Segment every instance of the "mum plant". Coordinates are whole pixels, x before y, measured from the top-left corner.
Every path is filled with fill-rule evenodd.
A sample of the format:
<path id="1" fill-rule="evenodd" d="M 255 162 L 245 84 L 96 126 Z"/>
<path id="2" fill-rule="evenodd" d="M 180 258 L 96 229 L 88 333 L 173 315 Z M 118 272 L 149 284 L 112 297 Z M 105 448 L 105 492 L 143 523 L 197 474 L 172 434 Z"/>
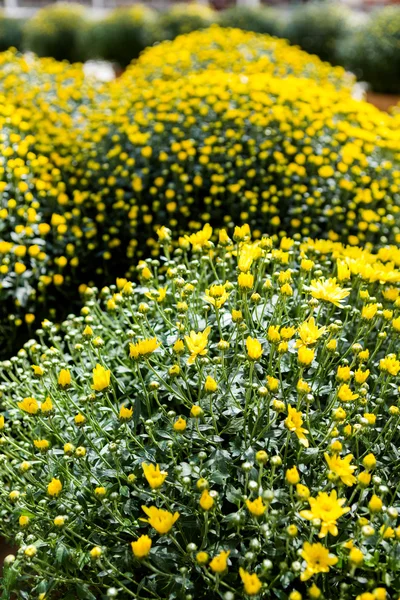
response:
<path id="1" fill-rule="evenodd" d="M 171 233 L 165 226 L 157 232 L 165 254 L 137 264 L 138 285 L 123 279 L 99 291 L 89 287 L 80 316 L 69 316 L 60 329 L 48 320 L 18 355 L 1 365 L 2 417 L 0 489 L 1 532 L 20 546 L 16 555 L 7 557 L 2 589 L 23 598 L 205 598 L 332 598 L 370 600 L 397 598 L 400 593 L 398 552 L 400 543 L 398 461 L 400 411 L 399 407 L 400 257 L 398 247 L 385 247 L 376 252 L 329 241 L 262 236 L 245 225 L 231 232 L 219 230 L 217 244 L 211 243 L 212 227 L 207 224 L 201 231 L 182 238 L 177 249 L 170 247 Z"/>
<path id="2" fill-rule="evenodd" d="M 103 85 L 84 76 L 83 66 L 22 57 L 12 52 L 0 56 L 1 133 L 0 185 L 2 218 L 0 272 L 2 323 L 7 324 L 7 342 L 24 322 L 29 326 L 39 322 L 49 308 L 59 309 L 76 300 L 79 283 L 100 283 L 110 276 L 129 276 L 133 257 L 158 256 L 159 246 L 156 230 L 163 223 L 177 235 L 200 230 L 207 221 L 218 227 L 224 224 L 249 222 L 258 231 L 319 236 L 356 245 L 360 243 L 399 243 L 400 134 L 396 119 L 350 97 L 352 79 L 340 68 L 334 68 L 281 40 L 251 33 L 215 27 L 203 32 L 194 32 L 148 50 L 117 81 Z"/>

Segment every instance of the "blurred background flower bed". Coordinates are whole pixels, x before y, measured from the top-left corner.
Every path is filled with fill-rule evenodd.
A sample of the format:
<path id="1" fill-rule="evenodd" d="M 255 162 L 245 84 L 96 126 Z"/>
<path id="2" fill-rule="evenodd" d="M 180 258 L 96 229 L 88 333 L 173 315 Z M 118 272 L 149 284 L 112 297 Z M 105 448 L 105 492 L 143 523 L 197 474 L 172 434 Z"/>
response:
<path id="1" fill-rule="evenodd" d="M 247 222 L 258 231 L 299 236 L 323 237 L 352 244 L 396 244 L 399 240 L 399 116 L 383 113 L 367 103 L 352 98 L 353 77 L 341 67 L 334 67 L 277 38 L 231 29 L 227 37 L 225 29 L 215 26 L 149 48 L 116 80 L 105 83 L 86 75 L 83 66 L 7 51 L 1 55 L 2 68 L 0 72 L 2 163 L 2 210 L 0 258 L 4 353 L 47 315 L 61 314 L 79 300 L 77 286 L 104 281 L 111 275 L 132 276 L 132 258 L 158 254 L 157 228 L 164 223 L 173 230 L 175 240 L 186 232 L 199 230 L 208 220 L 214 225 Z"/>
<path id="2" fill-rule="evenodd" d="M 213 24 L 286 38 L 292 43 L 332 64 L 339 64 L 354 72 L 360 80 L 366 81 L 374 92 L 400 94 L 400 65 L 399 50 L 400 28 L 400 9 L 396 4 L 366 11 L 353 9 L 342 3 L 312 1 L 308 3 L 298 5 L 248 7 L 236 6 L 217 11 L 203 4 L 177 4 L 163 11 L 154 10 L 150 6 L 139 4 L 114 9 L 101 16 L 95 16 L 81 5 L 72 3 L 51 5 L 41 9 L 33 16 L 25 19 L 5 17 L 0 17 L 0 50 L 7 50 L 11 45 L 20 50 L 31 50 L 39 56 L 53 57 L 58 60 L 83 61 L 94 59 L 108 60 L 124 68 L 147 47 L 164 40 L 172 40 L 180 35 L 206 28 Z"/>

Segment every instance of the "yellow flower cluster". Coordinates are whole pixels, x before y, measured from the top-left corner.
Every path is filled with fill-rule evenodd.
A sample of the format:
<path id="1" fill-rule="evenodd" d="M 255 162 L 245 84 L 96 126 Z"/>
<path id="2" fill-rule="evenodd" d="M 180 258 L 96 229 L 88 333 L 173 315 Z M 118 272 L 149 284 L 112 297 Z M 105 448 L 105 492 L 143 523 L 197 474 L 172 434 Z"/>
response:
<path id="1" fill-rule="evenodd" d="M 19 543 L 18 557 L 8 557 L 4 580 L 7 593 L 77 595 L 82 585 L 100 598 L 117 592 L 123 600 L 188 596 L 204 600 L 213 596 L 228 600 L 249 596 L 262 598 L 271 593 L 294 600 L 340 596 L 362 600 L 398 599 L 400 592 L 398 557 L 400 546 L 399 426 L 400 420 L 400 250 L 388 245 L 376 251 L 334 242 L 252 234 L 248 225 L 216 231 L 208 225 L 173 248 L 168 229 L 163 229 L 164 256 L 138 263 L 139 284 L 122 279 L 103 289 L 87 288 L 81 315 L 69 317 L 59 328 L 46 319 L 38 333 L 12 360 L 1 363 L 0 382 L 4 411 L 1 417 L 0 532 Z"/>
<path id="2" fill-rule="evenodd" d="M 340 68 L 334 68 L 278 39 L 232 29 L 228 31 L 214 27 L 151 47 L 117 80 L 103 85 L 85 76 L 82 66 L 20 56 L 11 51 L 0 54 L 0 214 L 1 218 L 0 255 L 1 320 L 13 325 L 38 323 L 46 310 L 67 305 L 63 298 L 73 298 L 79 284 L 102 282 L 109 272 L 121 276 L 129 275 L 133 257 L 159 254 L 157 231 L 162 224 L 172 228 L 175 237 L 189 233 L 196 235 L 209 220 L 216 225 L 250 222 L 256 231 L 319 236 L 356 245 L 371 242 L 399 242 L 400 136 L 397 119 L 351 97 L 352 79 Z M 226 299 L 215 289 L 219 302 Z"/>
<path id="3" fill-rule="evenodd" d="M 0 54 L 0 274 L 2 329 L 11 319 L 11 331 L 2 337 L 2 352 L 12 337 L 12 328 L 21 325 L 23 319 L 28 326 L 35 322 L 35 312 L 44 313 L 44 304 L 58 302 L 61 290 L 71 279 L 79 281 L 79 263 L 84 257 L 84 250 L 91 236 L 97 234 L 95 229 L 77 207 L 69 211 L 69 197 L 61 169 L 64 162 L 70 161 L 75 129 L 80 121 L 79 113 L 92 102 L 99 87 L 95 82 L 86 81 L 81 65 L 72 66 L 49 59 L 24 58 L 11 50 Z M 83 202 L 85 196 L 78 192 L 75 197 Z"/>
<path id="4" fill-rule="evenodd" d="M 148 49 L 129 67 L 123 77 L 124 80 L 136 79 L 144 82 L 155 79 L 179 79 L 183 76 L 201 71 L 232 72 L 243 75 L 261 73 L 275 77 L 286 77 L 290 75 L 301 78 L 314 79 L 323 84 L 330 83 L 339 88 L 351 88 L 355 78 L 341 67 L 333 67 L 316 56 L 312 56 L 298 47 L 292 46 L 285 40 L 236 29 L 226 29 L 214 25 L 207 29 L 180 36 L 171 42 L 164 42 Z"/>

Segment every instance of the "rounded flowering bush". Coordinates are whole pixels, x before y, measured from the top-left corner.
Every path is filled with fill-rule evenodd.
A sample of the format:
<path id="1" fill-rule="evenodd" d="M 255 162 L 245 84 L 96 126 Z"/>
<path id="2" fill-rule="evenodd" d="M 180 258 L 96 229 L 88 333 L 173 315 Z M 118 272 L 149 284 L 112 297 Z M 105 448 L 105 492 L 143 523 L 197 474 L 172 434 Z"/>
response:
<path id="1" fill-rule="evenodd" d="M 83 114 L 100 90 L 100 84 L 86 78 L 81 65 L 70 65 L 53 60 L 21 57 L 11 50 L 0 55 L 0 300 L 1 355 L 10 354 L 10 345 L 15 343 L 24 324 L 28 327 L 51 307 L 65 303 L 65 294 L 72 296 L 82 279 L 90 280 L 84 273 L 87 265 L 86 255 L 96 246 L 90 240 L 96 236 L 95 220 L 80 209 L 86 194 L 72 191 L 76 206 L 71 207 L 60 167 L 73 160 L 70 148 L 74 147 L 74 130 L 82 125 Z M 95 266 L 101 270 L 101 259 Z"/>
<path id="2" fill-rule="evenodd" d="M 137 60 L 127 69 L 129 78 L 161 79 L 178 79 L 182 76 L 207 70 L 234 72 L 241 74 L 262 73 L 282 77 L 289 75 L 316 80 L 323 84 L 329 82 L 339 89 L 351 88 L 355 80 L 353 76 L 341 67 L 335 67 L 300 49 L 292 46 L 285 40 L 232 27 L 227 32 L 227 23 L 223 28 L 215 25 L 205 30 L 193 32 L 187 35 L 181 35 L 171 42 L 163 42 L 145 50 Z M 221 13 L 222 19 L 229 11 Z M 233 9 L 239 14 L 239 10 Z"/>
<path id="3" fill-rule="evenodd" d="M 137 199 L 130 180 L 128 192 L 122 185 L 131 174 L 123 169 L 115 178 L 114 165 L 107 167 L 109 161 L 125 159 L 117 143 L 112 141 L 113 150 L 102 146 L 99 153 L 96 140 L 102 140 L 110 111 L 114 109 L 114 97 L 109 86 L 86 77 L 82 65 L 23 56 L 12 50 L 0 54 L 0 216 L 0 323 L 2 339 L 1 356 L 10 356 L 10 347 L 17 347 L 29 328 L 51 309 L 64 306 L 75 299 L 79 283 L 98 282 L 110 272 L 124 275 L 130 261 L 125 248 L 129 245 L 129 255 L 135 250 L 135 244 L 154 240 L 154 228 L 144 224 L 140 213 L 138 221 L 135 216 L 137 202 L 148 205 L 142 196 Z M 286 44 L 269 38 L 254 39 L 233 31 L 231 42 L 223 42 L 224 37 L 217 28 L 212 34 L 203 34 L 203 44 L 220 44 L 220 50 L 209 53 L 217 63 L 226 55 L 235 63 L 240 62 L 242 71 L 247 65 L 253 70 L 260 57 L 259 69 L 270 70 L 268 64 L 277 72 L 295 71 L 305 76 L 327 78 L 339 86 L 349 86 L 350 81 L 344 73 L 316 63 L 307 68 L 304 54 L 297 50 L 285 55 Z M 190 36 L 184 36 L 179 43 L 193 44 Z M 105 172 L 98 175 L 98 159 Z M 114 216 L 110 219 L 106 218 L 108 211 Z"/>
<path id="4" fill-rule="evenodd" d="M 218 232 L 218 244 L 211 243 L 212 229 L 210 225 L 180 240 L 179 248 L 171 249 L 169 229 L 159 230 L 164 256 L 137 264 L 138 285 L 123 279 L 100 291 L 88 288 L 81 316 L 70 316 L 59 328 L 48 320 L 16 357 L 1 364 L 1 441 L 0 530 L 19 547 L 5 562 L 3 590 L 22 598 L 178 598 L 189 599 L 267 597 L 297 600 L 308 597 L 368 600 L 395 599 L 400 595 L 399 403 L 400 255 L 398 248 L 385 247 L 376 252 L 329 241 L 252 236 L 248 225 Z"/>
<path id="5" fill-rule="evenodd" d="M 257 231 L 327 238 L 353 245 L 399 243 L 400 136 L 397 119 L 350 97 L 351 77 L 281 40 L 232 29 L 229 33 L 218 27 L 202 32 L 196 32 L 150 49 L 117 81 L 103 84 L 86 77 L 82 66 L 18 56 L 13 52 L 0 55 L 0 195 L 2 220 L 0 226 L 0 321 L 5 328 L 4 341 L 12 341 L 24 322 L 27 328 L 55 309 L 59 320 L 63 308 L 76 301 L 78 284 L 98 285 L 112 276 L 131 276 L 132 258 L 159 254 L 157 228 L 166 224 L 177 236 L 200 230 L 209 221 L 214 227 L 248 222 Z M 10 356 L 5 343 L 0 350 Z"/>
<path id="6" fill-rule="evenodd" d="M 86 151 L 80 164 L 80 171 L 91 192 L 85 203 L 86 209 L 100 212 L 98 226 L 105 229 L 104 243 L 108 256 L 122 255 L 127 247 L 128 259 L 139 252 L 146 256 L 151 251 L 158 254 L 156 229 L 165 223 L 176 234 L 199 230 L 207 221 L 221 227 L 225 219 L 238 223 L 249 222 L 254 228 L 271 233 L 282 231 L 358 244 L 363 243 L 399 243 L 400 135 L 393 117 L 382 113 L 367 103 L 353 100 L 347 90 L 338 90 L 326 83 L 322 86 L 315 80 L 288 76 L 282 79 L 261 73 L 236 74 L 211 69 L 171 80 L 160 77 L 146 83 L 147 69 L 142 70 L 143 81 L 128 72 L 109 87 L 109 95 L 89 114 L 84 143 Z M 83 189 L 72 162 L 71 178 Z M 108 212 L 114 213 L 115 221 L 105 218 Z M 69 178 L 67 164 L 65 179 Z"/>

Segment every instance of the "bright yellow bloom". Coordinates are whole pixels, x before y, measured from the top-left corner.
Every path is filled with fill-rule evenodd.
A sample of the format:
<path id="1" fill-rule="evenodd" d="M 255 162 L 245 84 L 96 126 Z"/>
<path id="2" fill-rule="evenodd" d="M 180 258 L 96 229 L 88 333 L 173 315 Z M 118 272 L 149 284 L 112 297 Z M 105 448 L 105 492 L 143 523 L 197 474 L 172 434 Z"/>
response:
<path id="1" fill-rule="evenodd" d="M 254 284 L 254 276 L 250 273 L 245 273 L 243 272 L 239 274 L 238 279 L 238 284 L 239 288 L 244 289 L 252 289 Z"/>
<path id="2" fill-rule="evenodd" d="M 296 332 L 296 328 L 294 327 L 282 327 L 280 331 L 280 336 L 281 334 L 282 339 L 286 340 L 290 340 Z"/>
<path id="3" fill-rule="evenodd" d="M 262 587 L 262 584 L 256 573 L 251 574 L 246 571 L 241 567 L 239 569 L 239 573 L 243 583 L 246 594 L 251 596 L 253 595 L 257 595 Z"/>
<path id="4" fill-rule="evenodd" d="M 337 269 L 338 279 L 340 282 L 349 280 L 351 277 L 351 271 L 347 263 L 343 261 L 339 260 L 337 260 Z"/>
<path id="5" fill-rule="evenodd" d="M 353 547 L 350 552 L 349 555 L 349 559 L 354 565 L 359 566 L 363 563 L 364 559 L 364 555 L 362 551 L 359 549 L 355 547 Z"/>
<path id="6" fill-rule="evenodd" d="M 157 463 L 155 467 L 153 464 L 148 464 L 143 462 L 142 467 L 146 478 L 149 484 L 152 489 L 157 489 L 161 487 L 165 480 L 169 472 L 164 471 L 160 471 L 160 467 Z"/>
<path id="7" fill-rule="evenodd" d="M 34 373 L 34 375 L 39 377 L 43 375 L 44 373 L 44 369 L 41 367 L 37 365 L 32 365 L 31 367 Z"/>
<path id="8" fill-rule="evenodd" d="M 58 385 L 63 388 L 67 388 L 71 383 L 71 375 L 69 370 L 67 369 L 62 369 L 59 374 L 58 381 Z"/>
<path id="9" fill-rule="evenodd" d="M 364 371 L 360 368 L 356 370 L 354 374 L 354 378 L 357 384 L 362 384 L 366 381 L 370 374 L 370 372 L 368 369 Z"/>
<path id="10" fill-rule="evenodd" d="M 305 346 L 301 346 L 298 350 L 298 361 L 300 365 L 305 366 L 309 366 L 312 362 L 314 359 L 315 353 L 313 349 Z"/>
<path id="11" fill-rule="evenodd" d="M 358 399 L 359 395 L 352 392 L 348 384 L 344 383 L 340 387 L 338 391 L 338 398 L 343 402 L 347 402 L 354 401 Z"/>
<path id="12" fill-rule="evenodd" d="M 302 558 L 306 561 L 306 568 L 302 573 L 300 577 L 302 581 L 306 581 L 314 575 L 320 573 L 325 573 L 329 572 L 330 567 L 336 564 L 338 561 L 337 557 L 329 553 L 329 550 L 320 543 L 309 544 L 311 543 L 305 541 L 301 554 Z"/>
<path id="13" fill-rule="evenodd" d="M 377 416 L 373 413 L 364 413 L 363 417 L 367 420 L 368 424 L 372 426 L 376 424 L 376 422 Z"/>
<path id="14" fill-rule="evenodd" d="M 174 524 L 178 519 L 180 515 L 177 511 L 173 514 L 166 510 L 162 509 L 158 509 L 157 507 L 153 506 L 150 507 L 142 506 L 142 510 L 146 513 L 146 515 L 150 518 L 146 519 L 141 518 L 140 520 L 147 522 L 160 534 L 165 534 L 169 532 L 172 528 Z"/>
<path id="15" fill-rule="evenodd" d="M 196 554 L 196 560 L 200 565 L 204 565 L 208 563 L 209 557 L 208 553 L 203 551 L 201 551 Z"/>
<path id="16" fill-rule="evenodd" d="M 318 340 L 326 331 L 326 327 L 318 328 L 313 317 L 311 317 L 306 321 L 302 323 L 299 327 L 298 332 L 300 339 L 296 343 L 297 347 L 305 346 L 314 345 Z"/>
<path id="17" fill-rule="evenodd" d="M 296 466 L 291 467 L 293 468 L 287 470 L 286 473 L 286 479 L 288 483 L 292 485 L 296 485 L 300 480 L 300 476 Z"/>
<path id="18" fill-rule="evenodd" d="M 202 493 L 199 502 L 200 505 L 203 510 L 208 511 L 212 508 L 215 502 L 213 497 L 209 493 L 208 489 L 204 489 Z"/>
<path id="19" fill-rule="evenodd" d="M 235 226 L 234 232 L 234 236 L 233 236 L 235 241 L 243 241 L 251 235 L 250 227 L 247 223 L 241 226 Z"/>
<path id="20" fill-rule="evenodd" d="M 351 376 L 351 371 L 350 367 L 346 365 L 347 366 L 338 366 L 337 372 L 336 376 L 339 381 L 343 381 L 345 382 L 350 380 Z"/>
<path id="21" fill-rule="evenodd" d="M 51 496 L 58 496 L 61 492 L 63 487 L 61 482 L 59 479 L 53 478 L 51 482 L 48 484 L 47 489 L 47 493 Z"/>
<path id="22" fill-rule="evenodd" d="M 263 502 L 263 501 L 260 495 L 256 500 L 252 501 L 248 499 L 246 501 L 246 505 L 250 513 L 254 515 L 255 516 L 259 516 L 263 515 L 267 508 L 267 507 Z"/>
<path id="23" fill-rule="evenodd" d="M 19 262 L 16 262 L 14 266 L 14 270 L 17 275 L 21 275 L 22 274 L 26 271 L 26 267 L 23 263 Z"/>
<path id="24" fill-rule="evenodd" d="M 314 582 L 308 590 L 308 595 L 311 600 L 318 600 L 320 597 L 321 599 L 322 592 L 320 588 L 319 588 Z"/>
<path id="25" fill-rule="evenodd" d="M 202 248 L 207 247 L 212 235 L 213 231 L 212 227 L 208 223 L 204 225 L 203 229 L 199 231 L 188 236 L 186 234 L 185 239 L 192 244 L 193 251 L 197 252 L 201 250 Z"/>
<path id="26" fill-rule="evenodd" d="M 301 260 L 300 267 L 303 270 L 307 272 L 311 271 L 315 264 L 312 260 L 304 258 L 304 259 Z"/>
<path id="27" fill-rule="evenodd" d="M 310 492 L 308 487 L 298 483 L 296 486 L 296 494 L 299 498 L 304 499 L 308 499 L 310 495 Z"/>
<path id="28" fill-rule="evenodd" d="M 213 558 L 210 563 L 209 566 L 213 572 L 220 573 L 224 572 L 227 568 L 227 562 L 230 552 L 231 551 L 221 551 L 218 555 Z"/>
<path id="29" fill-rule="evenodd" d="M 395 537 L 395 532 L 393 528 L 384 524 L 380 527 L 379 531 L 383 538 L 384 539 L 390 539 Z"/>
<path id="30" fill-rule="evenodd" d="M 267 333 L 267 337 L 268 341 L 269 341 L 276 344 L 280 342 L 281 338 L 281 336 L 279 332 L 279 326 L 274 325 L 270 325 L 268 328 Z"/>
<path id="31" fill-rule="evenodd" d="M 150 537 L 146 535 L 141 535 L 135 542 L 131 542 L 131 546 L 134 556 L 139 559 L 144 558 L 149 555 L 152 544 L 152 541 Z"/>
<path id="32" fill-rule="evenodd" d="M 330 471 L 340 478 L 343 483 L 348 486 L 352 486 L 356 483 L 356 479 L 353 473 L 357 467 L 350 464 L 353 458 L 352 454 L 348 455 L 342 459 L 336 454 L 330 457 L 326 452 L 324 455 Z"/>
<path id="33" fill-rule="evenodd" d="M 389 374 L 396 377 L 400 370 L 400 361 L 398 361 L 395 354 L 391 354 L 380 360 L 379 366 L 380 370 Z"/>
<path id="34" fill-rule="evenodd" d="M 107 388 L 110 384 L 110 380 L 111 372 L 110 370 L 106 370 L 102 365 L 96 363 L 96 367 L 93 370 L 93 383 L 91 387 L 94 391 L 102 391 Z"/>
<path id="35" fill-rule="evenodd" d="M 153 275 L 150 269 L 146 266 L 144 266 L 140 271 L 140 276 L 146 281 L 150 280 L 153 276 Z M 127 282 L 124 287 L 126 286 L 128 282 Z"/>
<path id="36" fill-rule="evenodd" d="M 205 391 L 210 393 L 214 392 L 218 389 L 218 385 L 214 378 L 210 376 L 207 376 L 204 386 Z"/>
<path id="37" fill-rule="evenodd" d="M 119 413 L 119 419 L 121 419 L 121 421 L 128 421 L 132 418 L 133 412 L 133 407 L 129 408 L 125 406 L 121 406 Z"/>
<path id="38" fill-rule="evenodd" d="M 227 232 L 226 229 L 220 229 L 218 238 L 219 244 L 220 244 L 224 246 L 228 245 L 232 243 L 232 241 L 229 237 Z"/>
<path id="39" fill-rule="evenodd" d="M 30 518 L 27 516 L 21 515 L 19 518 L 19 526 L 23 528 L 28 526 L 30 521 Z"/>
<path id="40" fill-rule="evenodd" d="M 290 297 L 291 296 L 293 296 L 293 289 L 290 285 L 289 283 L 285 283 L 285 284 L 281 286 L 280 291 L 282 295 Z"/>
<path id="41" fill-rule="evenodd" d="M 367 470 L 371 470 L 375 468 L 376 464 L 376 458 L 373 453 L 370 453 L 364 457 L 363 461 L 362 461 L 364 466 Z"/>
<path id="42" fill-rule="evenodd" d="M 90 557 L 94 560 L 96 560 L 100 558 L 103 552 L 101 548 L 102 547 L 96 546 L 90 550 Z"/>
<path id="43" fill-rule="evenodd" d="M 226 289 L 226 284 L 217 284 L 213 285 L 205 291 L 205 300 L 209 303 L 216 308 L 220 308 L 227 301 L 229 297 L 229 293 Z"/>
<path id="44" fill-rule="evenodd" d="M 349 296 L 350 290 L 346 288 L 343 288 L 336 283 L 336 278 L 328 278 L 330 279 L 311 280 L 310 293 L 314 298 L 331 303 L 340 308 L 342 300 Z"/>
<path id="45" fill-rule="evenodd" d="M 24 551 L 24 554 L 30 558 L 34 557 L 37 553 L 37 547 L 33 545 L 30 545 L 26 547 Z"/>
<path id="46" fill-rule="evenodd" d="M 366 487 L 370 484 L 371 478 L 372 477 L 370 473 L 366 471 L 362 471 L 364 472 L 359 473 L 357 477 L 357 480 L 360 486 L 365 487 Z"/>
<path id="47" fill-rule="evenodd" d="M 160 242 L 170 242 L 171 240 L 171 230 L 164 226 L 161 226 L 157 231 L 158 238 Z"/>
<path id="48" fill-rule="evenodd" d="M 250 269 L 252 265 L 254 260 L 258 259 L 261 255 L 262 251 L 259 245 L 257 243 L 253 244 L 245 244 L 241 246 L 240 251 L 238 265 L 239 271 L 247 273 Z"/>
<path id="49" fill-rule="evenodd" d="M 185 340 L 190 353 L 190 356 L 188 360 L 188 364 L 193 364 L 198 356 L 204 356 L 207 352 L 208 337 L 211 331 L 211 327 L 209 326 L 202 332 L 196 333 L 193 329 L 190 333 L 190 336 L 185 336 Z"/>
<path id="50" fill-rule="evenodd" d="M 193 405 L 191 408 L 190 412 L 190 416 L 194 418 L 197 418 L 203 415 L 203 409 L 198 405 Z"/>
<path id="51" fill-rule="evenodd" d="M 23 399 L 23 401 L 17 403 L 18 408 L 23 411 L 29 414 L 34 415 L 39 411 L 39 404 L 35 399 L 31 397 L 28 397 Z"/>
<path id="52" fill-rule="evenodd" d="M 301 379 L 299 379 L 297 383 L 296 388 L 299 394 L 307 394 L 311 392 L 311 388 L 309 384 L 305 380 Z"/>
<path id="53" fill-rule="evenodd" d="M 335 352 L 337 348 L 337 340 L 335 339 L 331 339 L 328 343 L 327 341 L 326 348 L 331 352 Z"/>
<path id="54" fill-rule="evenodd" d="M 93 336 L 93 332 L 92 328 L 88 325 L 86 325 L 86 326 L 82 333 L 84 337 L 90 338 L 89 337 Z"/>
<path id="55" fill-rule="evenodd" d="M 338 529 L 336 524 L 336 520 L 351 509 L 348 507 L 343 507 L 346 501 L 345 498 L 338 499 L 336 490 L 332 490 L 330 494 L 326 492 L 319 492 L 316 498 L 310 497 L 308 501 L 310 505 L 310 510 L 302 510 L 299 515 L 308 520 L 320 519 L 321 523 L 321 529 L 319 533 L 319 537 L 325 537 L 329 531 L 333 536 L 338 536 Z"/>
<path id="56" fill-rule="evenodd" d="M 248 358 L 251 360 L 259 360 L 262 355 L 263 351 L 261 343 L 255 338 L 248 336 L 246 340 L 246 345 Z"/>
<path id="57" fill-rule="evenodd" d="M 184 418 L 180 417 L 174 422 L 173 429 L 177 432 L 182 432 L 186 430 L 187 424 L 186 420 Z"/>
<path id="58" fill-rule="evenodd" d="M 45 401 L 41 403 L 41 412 L 45 414 L 51 412 L 53 409 L 53 405 L 50 397 L 46 397 Z"/>
<path id="59" fill-rule="evenodd" d="M 362 319 L 364 319 L 368 321 L 372 320 L 376 314 L 378 310 L 378 305 L 375 303 L 371 304 L 369 304 L 363 307 L 362 310 L 361 315 Z"/>
<path id="60" fill-rule="evenodd" d="M 185 350 L 185 348 L 183 340 L 178 339 L 174 344 L 172 349 L 175 354 L 182 354 Z"/>
<path id="61" fill-rule="evenodd" d="M 238 310 L 232 310 L 231 314 L 232 318 L 232 320 L 234 323 L 238 323 L 242 322 L 243 318 L 243 316 L 242 311 Z"/>
<path id="62" fill-rule="evenodd" d="M 267 375 L 266 380 L 267 378 L 267 386 L 270 391 L 273 392 L 277 391 L 279 388 L 279 379 L 276 378 L 271 376 Z"/>
<path id="63" fill-rule="evenodd" d="M 400 317 L 398 317 L 392 320 L 392 326 L 395 331 L 400 332 Z"/>
<path id="64" fill-rule="evenodd" d="M 163 303 L 165 299 L 167 294 L 167 287 L 162 287 L 164 288 L 157 288 L 159 289 L 155 292 L 155 296 L 152 292 L 148 292 L 145 294 L 149 299 L 154 300 L 159 303 Z"/>
<path id="65" fill-rule="evenodd" d="M 305 435 L 309 431 L 301 426 L 303 425 L 302 413 L 298 411 L 293 407 L 289 405 L 288 410 L 288 416 L 285 420 L 285 425 L 288 430 L 295 433 L 298 438 L 300 442 L 303 446 L 308 447 L 309 443 Z"/>
<path id="66" fill-rule="evenodd" d="M 39 450 L 44 451 L 48 449 L 50 445 L 48 441 L 49 440 L 41 439 L 37 439 L 39 440 L 34 440 L 34 446 Z"/>
<path id="67" fill-rule="evenodd" d="M 388 594 L 386 589 L 382 587 L 376 587 L 378 588 L 374 588 L 373 593 L 374 600 L 387 600 L 387 594 Z"/>
<path id="68" fill-rule="evenodd" d="M 130 357 L 135 359 L 139 359 L 141 357 L 146 357 L 153 353 L 160 345 L 155 337 L 153 338 L 148 338 L 140 341 L 135 344 L 131 343 L 129 344 L 130 350 Z"/>
<path id="69" fill-rule="evenodd" d="M 382 500 L 377 495 L 373 494 L 368 504 L 368 505 L 370 512 L 375 513 L 379 512 L 382 510 L 383 504 Z"/>

